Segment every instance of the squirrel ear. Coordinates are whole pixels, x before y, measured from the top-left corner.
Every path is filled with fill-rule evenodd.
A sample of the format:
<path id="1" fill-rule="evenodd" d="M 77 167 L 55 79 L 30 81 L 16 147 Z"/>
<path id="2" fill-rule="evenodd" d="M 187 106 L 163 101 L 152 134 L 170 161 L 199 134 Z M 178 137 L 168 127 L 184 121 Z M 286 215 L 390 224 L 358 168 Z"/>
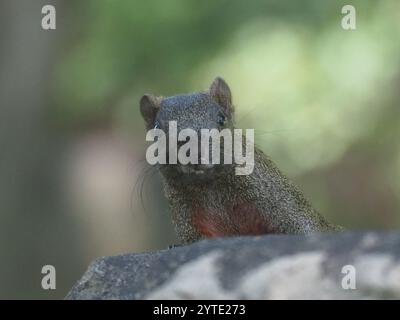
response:
<path id="1" fill-rule="evenodd" d="M 154 122 L 156 116 L 160 106 L 160 98 L 156 97 L 152 95 L 146 94 L 140 99 L 140 111 L 142 116 L 146 123 L 146 127 L 151 127 Z"/>
<path id="2" fill-rule="evenodd" d="M 232 104 L 232 100 L 231 91 L 228 85 L 222 78 L 218 77 L 216 77 L 212 83 L 210 87 L 210 94 L 214 101 L 218 103 L 219 105 L 225 109 L 225 111 L 229 113 L 233 111 Z"/>

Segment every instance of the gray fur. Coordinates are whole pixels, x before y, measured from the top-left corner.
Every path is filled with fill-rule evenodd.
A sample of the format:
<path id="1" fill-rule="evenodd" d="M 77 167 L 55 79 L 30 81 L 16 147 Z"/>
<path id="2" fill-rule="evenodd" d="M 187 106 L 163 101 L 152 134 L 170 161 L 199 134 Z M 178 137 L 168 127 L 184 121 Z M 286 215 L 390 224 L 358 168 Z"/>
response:
<path id="1" fill-rule="evenodd" d="M 218 165 L 208 169 L 200 175 L 187 170 L 183 173 L 181 165 L 161 165 L 160 170 L 163 179 L 165 194 L 169 202 L 176 231 L 182 242 L 191 242 L 201 239 L 202 235 L 196 229 L 192 222 L 191 212 L 197 207 L 214 213 L 219 220 L 226 221 L 226 224 L 232 224 L 230 213 L 226 208 L 231 207 L 233 203 L 249 203 L 261 213 L 263 219 L 273 226 L 276 233 L 295 234 L 308 234 L 314 232 L 334 231 L 341 229 L 326 221 L 312 206 L 296 186 L 283 175 L 269 158 L 260 150 L 255 148 L 255 165 L 252 174 L 245 176 L 235 175 L 234 165 Z M 164 98 L 158 98 L 161 102 L 153 122 L 167 131 L 168 121 L 175 120 L 178 124 L 178 130 L 189 128 L 199 131 L 203 128 L 211 129 L 220 127 L 217 122 L 218 114 L 223 113 L 226 117 L 227 121 L 224 127 L 233 129 L 233 108 L 230 104 L 231 98 L 229 88 L 222 79 L 218 78 L 213 82 L 211 88 L 217 91 L 195 93 Z M 218 100 L 218 87 L 225 89 Z M 201 165 L 190 165 L 194 170 Z M 238 226 L 231 225 L 232 230 Z M 220 100 L 224 103 L 222 107 Z"/>

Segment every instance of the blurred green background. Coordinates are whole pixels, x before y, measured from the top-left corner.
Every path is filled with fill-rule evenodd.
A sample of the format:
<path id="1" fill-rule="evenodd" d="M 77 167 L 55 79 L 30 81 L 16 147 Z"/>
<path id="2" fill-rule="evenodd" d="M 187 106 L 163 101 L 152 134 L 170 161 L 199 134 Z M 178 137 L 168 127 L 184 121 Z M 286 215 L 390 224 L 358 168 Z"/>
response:
<path id="1" fill-rule="evenodd" d="M 138 100 L 143 93 L 153 93 L 164 96 L 205 89 L 217 75 L 224 77 L 233 91 L 238 127 L 256 129 L 256 142 L 304 191 L 318 209 L 331 221 L 352 229 L 391 229 L 400 227 L 400 2 L 396 0 L 369 1 L 365 0 L 351 1 L 357 11 L 357 31 L 344 31 L 341 26 L 341 7 L 350 1 L 239 1 L 225 0 L 199 1 L 177 0 L 168 1 L 88 0 L 82 1 L 0 0 L 0 298 L 63 298 L 91 261 L 98 256 L 162 249 L 176 242 L 158 176 L 146 173 L 144 127 L 138 111 Z M 44 4 L 54 4 L 57 11 L 57 29 L 52 31 L 41 30 L 41 9 Z M 41 267 L 46 264 L 55 265 L 57 272 L 57 289 L 49 292 L 41 289 Z M 137 196 L 143 186 L 143 206 Z"/>

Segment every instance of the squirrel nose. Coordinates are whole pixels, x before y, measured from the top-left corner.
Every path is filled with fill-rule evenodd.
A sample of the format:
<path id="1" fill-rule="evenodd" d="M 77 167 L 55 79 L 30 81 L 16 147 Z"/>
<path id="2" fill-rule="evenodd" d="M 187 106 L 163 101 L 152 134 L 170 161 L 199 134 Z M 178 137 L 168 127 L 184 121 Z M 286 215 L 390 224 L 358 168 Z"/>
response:
<path id="1" fill-rule="evenodd" d="M 212 151 L 211 144 L 204 146 L 201 141 L 201 136 L 199 132 L 197 136 L 198 137 L 197 146 L 193 145 L 190 147 L 196 149 L 191 149 L 191 152 L 197 152 L 198 164 L 205 163 L 210 163 L 210 157 L 212 153 Z M 177 141 L 177 152 L 184 145 L 189 141 L 192 140 L 188 137 L 183 141 Z M 209 149 L 208 150 L 203 150 L 203 148 Z M 208 157 L 207 155 L 207 151 L 208 151 Z M 208 160 L 205 159 L 208 158 Z"/>

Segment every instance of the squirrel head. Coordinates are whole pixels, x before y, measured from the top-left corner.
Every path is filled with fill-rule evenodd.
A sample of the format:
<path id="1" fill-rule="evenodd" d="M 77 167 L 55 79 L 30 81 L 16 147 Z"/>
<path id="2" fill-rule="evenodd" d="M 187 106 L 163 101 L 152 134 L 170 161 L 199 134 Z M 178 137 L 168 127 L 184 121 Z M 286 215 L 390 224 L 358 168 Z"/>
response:
<path id="1" fill-rule="evenodd" d="M 179 95 L 168 97 L 158 97 L 147 94 L 142 97 L 140 101 L 140 112 L 145 122 L 146 130 L 155 129 L 162 129 L 168 138 L 169 124 L 170 121 L 176 121 L 178 133 L 184 129 L 191 129 L 197 132 L 200 138 L 200 129 L 216 129 L 221 130 L 227 128 L 233 129 L 233 118 L 234 112 L 231 91 L 227 83 L 222 78 L 216 77 L 207 91 Z M 189 176 L 195 176 L 200 179 L 205 179 L 209 176 L 215 176 L 215 171 L 222 171 L 221 167 L 226 165 L 196 164 L 182 165 L 178 163 L 177 165 L 167 164 L 160 167 L 162 173 L 166 174 L 181 175 L 185 173 Z M 198 173 L 209 173 L 203 175 Z"/>
<path id="2" fill-rule="evenodd" d="M 214 128 L 218 129 L 228 124 L 233 122 L 233 110 L 231 90 L 225 81 L 218 76 L 212 83 L 208 91 L 173 96 L 169 97 L 159 97 L 148 94 L 141 97 L 140 104 L 140 111 L 148 130 L 157 127 L 167 131 L 169 121 L 177 121 L 178 125 L 178 130 L 190 128 L 195 130 L 199 128 L 210 129 Z"/>

